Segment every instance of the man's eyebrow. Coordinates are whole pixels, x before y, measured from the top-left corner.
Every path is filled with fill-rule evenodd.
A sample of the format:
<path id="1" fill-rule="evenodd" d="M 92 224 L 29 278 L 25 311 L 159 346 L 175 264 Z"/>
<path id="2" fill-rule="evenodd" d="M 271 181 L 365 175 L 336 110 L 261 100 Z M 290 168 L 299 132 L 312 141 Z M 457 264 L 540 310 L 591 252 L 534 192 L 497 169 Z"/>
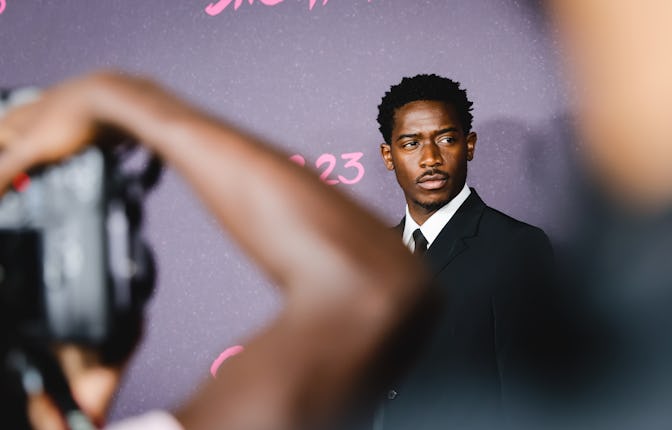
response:
<path id="1" fill-rule="evenodd" d="M 453 126 L 439 130 L 437 133 L 438 134 L 443 134 L 451 132 L 459 132 L 458 128 Z"/>
<path id="2" fill-rule="evenodd" d="M 438 134 L 443 134 L 453 132 L 459 132 L 459 128 L 452 126 L 450 127 L 444 128 L 435 133 Z M 420 133 L 416 133 L 412 134 L 403 134 L 399 136 L 396 140 L 397 141 L 407 138 L 414 138 L 420 135 L 418 134 Z"/>
<path id="3" fill-rule="evenodd" d="M 405 138 L 414 138 L 418 136 L 419 134 L 417 133 L 415 134 L 403 134 L 399 136 L 396 140 L 397 141 L 401 140 Z"/>

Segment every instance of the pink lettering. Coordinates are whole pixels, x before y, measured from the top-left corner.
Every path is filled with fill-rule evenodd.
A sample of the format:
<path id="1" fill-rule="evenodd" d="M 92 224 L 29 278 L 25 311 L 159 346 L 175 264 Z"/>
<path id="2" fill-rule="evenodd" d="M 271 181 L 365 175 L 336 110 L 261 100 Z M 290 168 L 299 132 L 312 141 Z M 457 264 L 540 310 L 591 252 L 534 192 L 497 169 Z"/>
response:
<path id="1" fill-rule="evenodd" d="M 317 1 L 318 0 L 310 0 L 309 9 L 310 10 L 312 10 L 315 5 Z M 323 1 L 322 5 L 325 6 L 328 2 L 328 0 L 323 0 Z"/>
<path id="2" fill-rule="evenodd" d="M 354 169 L 357 173 L 354 178 L 349 179 L 343 176 L 339 175 L 338 178 L 342 183 L 350 185 L 358 183 L 363 177 L 365 173 L 365 168 L 359 161 L 364 154 L 361 152 L 357 152 L 353 153 L 345 153 L 341 155 L 342 160 L 347 160 L 344 166 L 346 168 L 350 168 Z"/>
<path id="3" fill-rule="evenodd" d="M 206 13 L 211 16 L 215 16 L 219 14 L 231 4 L 234 0 L 221 0 L 216 3 L 210 3 L 205 9 Z M 237 10 L 242 4 L 243 0 L 235 0 L 234 9 Z M 251 5 L 253 0 L 249 0 Z"/>
<path id="4" fill-rule="evenodd" d="M 355 152 L 351 153 L 344 153 L 339 156 L 344 162 L 341 170 L 349 170 L 349 175 L 345 176 L 338 174 L 336 180 L 331 176 L 340 163 L 338 163 L 337 158 L 334 154 L 325 153 L 320 155 L 314 164 L 318 171 L 325 166 L 319 176 L 324 182 L 330 185 L 336 185 L 340 183 L 348 185 L 353 185 L 361 181 L 365 174 L 365 169 L 360 161 L 363 155 L 363 152 Z M 295 154 L 289 157 L 289 160 L 303 167 L 306 166 L 306 159 L 300 154 Z"/>
<path id="5" fill-rule="evenodd" d="M 244 347 L 239 345 L 238 345 L 227 348 L 224 352 L 222 352 L 219 356 L 213 363 L 211 366 L 210 371 L 213 377 L 216 377 L 217 371 L 224 361 L 244 351 Z"/>
<path id="6" fill-rule="evenodd" d="M 320 177 L 324 182 L 330 185 L 334 185 L 339 183 L 339 181 L 334 179 L 329 179 L 329 175 L 333 172 L 337 164 L 335 156 L 331 154 L 322 154 L 317 160 L 315 164 L 318 170 L 322 165 L 327 164 L 327 168 L 323 171 Z"/>
<path id="7" fill-rule="evenodd" d="M 210 3 L 205 9 L 206 13 L 211 16 L 215 16 L 219 14 L 225 10 L 234 0 L 221 0 L 216 3 Z M 285 0 L 260 0 L 261 3 L 266 6 L 274 6 L 278 4 L 283 2 Z M 236 10 L 243 4 L 244 0 L 235 0 L 234 6 L 234 10 Z M 254 2 L 254 0 L 248 0 L 248 2 L 251 6 Z"/>
<path id="8" fill-rule="evenodd" d="M 6 5 L 6 0 L 0 0 L 0 14 L 1 14 L 5 11 Z"/>
<path id="9" fill-rule="evenodd" d="M 238 10 L 246 0 L 219 0 L 206 6 L 205 11 L 208 15 L 213 16 L 219 15 L 221 13 L 229 6 L 233 3 L 233 9 Z M 283 0 L 258 0 L 258 2 L 266 6 L 275 6 L 285 1 Z M 321 0 L 308 0 L 309 4 L 309 10 L 313 10 L 314 6 Z M 326 6 L 329 0 L 322 0 L 322 6 Z M 254 4 L 254 0 L 247 0 L 248 5 Z M 6 0 L 0 0 L 0 2 L 4 2 Z M 367 0 L 370 2 L 373 0 Z"/>
<path id="10" fill-rule="evenodd" d="M 306 162 L 304 157 L 299 154 L 296 154 L 289 157 L 289 160 L 301 166 L 305 166 Z"/>

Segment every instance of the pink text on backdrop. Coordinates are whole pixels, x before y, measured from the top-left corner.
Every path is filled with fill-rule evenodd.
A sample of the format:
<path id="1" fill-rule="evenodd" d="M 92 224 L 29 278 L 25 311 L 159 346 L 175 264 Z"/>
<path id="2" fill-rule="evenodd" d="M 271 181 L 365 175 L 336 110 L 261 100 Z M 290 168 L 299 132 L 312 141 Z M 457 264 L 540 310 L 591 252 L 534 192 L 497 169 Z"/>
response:
<path id="1" fill-rule="evenodd" d="M 236 345 L 228 348 L 219 355 L 217 359 L 213 362 L 210 368 L 210 371 L 213 378 L 216 377 L 217 371 L 224 361 L 244 351 L 244 347 L 240 345 Z"/>
<path id="2" fill-rule="evenodd" d="M 215 3 L 210 3 L 205 9 L 206 13 L 211 16 L 215 16 L 219 14 L 224 11 L 227 7 L 233 3 L 234 10 L 236 10 L 246 1 L 244 0 L 220 0 Z M 275 6 L 285 1 L 283 0 L 257 0 L 257 2 L 262 4 L 266 6 Z M 309 10 L 312 10 L 316 4 L 319 0 L 309 0 Z M 329 0 L 321 0 L 324 7 L 327 4 Z M 246 0 L 251 5 L 253 4 L 255 0 Z M 372 0 L 368 0 L 369 3 Z"/>
<path id="3" fill-rule="evenodd" d="M 336 167 L 338 163 L 335 155 L 331 154 L 323 154 L 319 156 L 315 163 L 315 167 L 319 170 L 322 166 L 326 166 L 320 175 L 320 179 L 330 185 L 335 185 L 341 183 L 352 185 L 358 183 L 365 176 L 365 168 L 359 161 L 364 154 L 361 152 L 355 152 L 351 153 L 343 153 L 340 158 L 345 161 L 343 168 L 352 170 L 350 178 L 338 174 L 337 179 L 329 178 Z M 301 166 L 305 166 L 306 162 L 305 158 L 299 154 L 295 154 L 288 158 Z"/>
<path id="4" fill-rule="evenodd" d="M 5 11 L 6 5 L 6 0 L 0 0 L 0 14 L 1 14 Z"/>

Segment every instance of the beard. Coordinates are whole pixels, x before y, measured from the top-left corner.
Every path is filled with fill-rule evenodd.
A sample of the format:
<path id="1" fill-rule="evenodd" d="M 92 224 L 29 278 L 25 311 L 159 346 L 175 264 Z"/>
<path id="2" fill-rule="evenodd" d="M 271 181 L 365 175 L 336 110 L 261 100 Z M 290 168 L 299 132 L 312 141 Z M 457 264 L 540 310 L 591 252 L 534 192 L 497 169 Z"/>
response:
<path id="1" fill-rule="evenodd" d="M 414 199 L 414 203 L 428 212 L 432 213 L 435 212 L 450 202 L 450 200 L 442 200 L 434 202 L 422 202 L 415 200 Z"/>

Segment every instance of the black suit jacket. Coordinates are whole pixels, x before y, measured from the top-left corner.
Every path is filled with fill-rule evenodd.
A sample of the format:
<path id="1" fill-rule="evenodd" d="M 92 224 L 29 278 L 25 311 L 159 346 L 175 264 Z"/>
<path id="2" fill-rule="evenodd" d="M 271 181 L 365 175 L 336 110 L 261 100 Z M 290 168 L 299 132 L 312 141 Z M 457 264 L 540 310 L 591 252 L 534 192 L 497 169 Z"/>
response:
<path id="1" fill-rule="evenodd" d="M 435 331 L 413 367 L 391 387 L 374 423 L 375 430 L 503 428 L 516 414 L 516 406 L 521 400 L 530 345 L 539 295 L 545 289 L 550 273 L 552 253 L 548 238 L 542 230 L 514 219 L 486 205 L 472 188 L 471 194 L 428 249 L 425 258 L 434 278 L 442 303 L 441 314 Z M 404 224 L 403 220 L 397 228 L 402 233 Z"/>

